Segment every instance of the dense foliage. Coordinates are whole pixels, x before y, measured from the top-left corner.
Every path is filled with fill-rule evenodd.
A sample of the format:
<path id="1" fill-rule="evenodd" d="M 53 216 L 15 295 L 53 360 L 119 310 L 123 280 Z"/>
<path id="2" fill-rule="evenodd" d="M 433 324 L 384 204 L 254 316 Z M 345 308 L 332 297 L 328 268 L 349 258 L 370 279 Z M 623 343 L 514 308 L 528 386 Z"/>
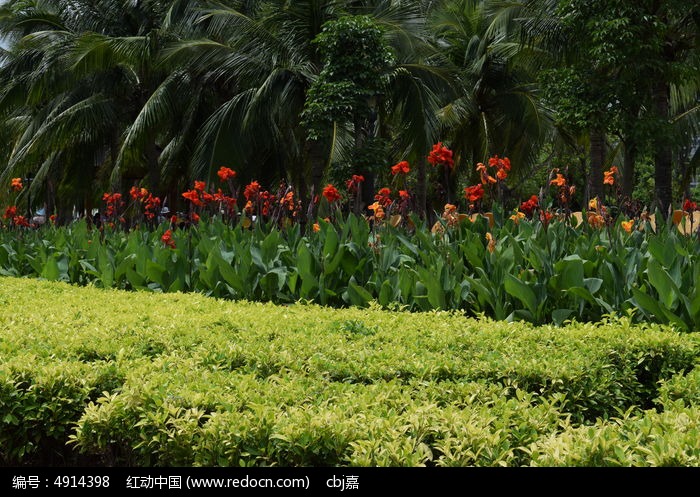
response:
<path id="1" fill-rule="evenodd" d="M 475 182 L 474 165 L 496 155 L 512 159 L 512 176 L 500 199 L 508 210 L 533 193 L 531 179 L 547 175 L 553 167 L 567 168 L 572 184 L 580 185 L 574 200 L 581 207 L 604 190 L 603 171 L 616 165 L 622 174 L 622 193 L 631 201 L 652 202 L 664 215 L 692 196 L 698 161 L 699 13 L 697 4 L 678 1 L 479 0 L 404 1 L 400 0 L 326 1 L 249 0 L 105 1 L 9 0 L 0 7 L 0 35 L 5 41 L 0 64 L 0 184 L 21 177 L 28 188 L 16 199 L 23 212 L 44 208 L 62 224 L 99 207 L 101 191 L 125 194 L 133 186 L 146 188 L 175 211 L 184 206 L 180 194 L 195 180 L 212 181 L 221 165 L 237 170 L 244 184 L 257 179 L 266 190 L 284 180 L 306 204 L 320 193 L 324 183 L 344 181 L 354 174 L 364 176 L 356 213 L 364 215 L 385 178 L 380 172 L 404 160 L 414 166 L 415 213 L 428 219 L 446 203 L 458 203 L 461 188 Z M 429 168 L 425 151 L 439 141 L 454 151 L 454 168 Z M 653 164 L 652 196 L 637 171 L 646 163 Z M 1 190 L 0 203 L 6 203 L 8 191 Z"/>

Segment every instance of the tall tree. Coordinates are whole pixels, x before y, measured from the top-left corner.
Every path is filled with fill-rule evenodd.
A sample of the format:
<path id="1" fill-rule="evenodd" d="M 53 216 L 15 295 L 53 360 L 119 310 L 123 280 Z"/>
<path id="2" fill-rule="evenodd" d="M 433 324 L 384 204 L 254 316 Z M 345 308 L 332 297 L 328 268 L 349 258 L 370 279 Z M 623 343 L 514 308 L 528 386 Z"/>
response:
<path id="1" fill-rule="evenodd" d="M 434 11 L 431 22 L 438 43 L 448 58 L 458 77 L 460 91 L 445 104 L 440 113 L 444 128 L 445 137 L 460 160 L 464 173 L 471 175 L 476 162 L 485 162 L 491 155 L 508 156 L 514 166 L 514 174 L 524 171 L 536 160 L 539 149 L 551 126 L 551 120 L 546 111 L 540 104 L 535 83 L 533 51 L 520 43 L 520 29 L 515 22 L 506 22 L 493 13 L 498 11 L 487 3 L 466 0 L 446 1 L 444 7 Z"/>
<path id="2" fill-rule="evenodd" d="M 102 1 L 98 3 L 78 0 L 71 2 L 29 0 L 8 2 L 3 8 L 0 29 L 10 42 L 1 81 L 3 98 L 0 107 L 13 136 L 12 149 L 0 179 L 38 167 L 31 191 L 43 190 L 49 194 L 47 202 L 50 209 L 58 195 L 62 202 L 62 216 L 67 217 L 74 206 L 87 211 L 98 199 L 96 183 L 114 164 L 120 148 L 122 132 L 134 118 L 153 84 L 150 72 L 152 49 L 143 39 L 153 42 L 152 32 L 161 21 L 165 11 L 161 2 Z"/>

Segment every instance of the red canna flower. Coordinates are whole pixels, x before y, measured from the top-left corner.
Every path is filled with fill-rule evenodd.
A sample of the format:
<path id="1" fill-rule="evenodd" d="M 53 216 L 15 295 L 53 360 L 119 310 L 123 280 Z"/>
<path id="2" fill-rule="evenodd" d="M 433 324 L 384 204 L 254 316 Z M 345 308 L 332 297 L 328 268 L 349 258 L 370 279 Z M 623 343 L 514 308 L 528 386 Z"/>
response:
<path id="1" fill-rule="evenodd" d="M 9 219 L 14 218 L 17 214 L 17 207 L 15 206 L 8 206 L 6 210 L 4 215 L 4 219 Z"/>
<path id="2" fill-rule="evenodd" d="M 686 198 L 683 203 L 682 210 L 689 213 L 698 210 L 697 203 L 693 202 Z"/>
<path id="3" fill-rule="evenodd" d="M 244 190 L 244 195 L 247 201 L 252 201 L 257 200 L 258 196 L 260 192 L 260 185 L 257 181 L 253 181 L 247 185 Z"/>
<path id="4" fill-rule="evenodd" d="M 544 226 L 546 229 L 553 217 L 553 214 L 548 210 L 546 211 L 540 211 L 540 220 Z"/>
<path id="5" fill-rule="evenodd" d="M 199 192 L 198 191 L 193 189 L 186 192 L 182 193 L 182 196 L 188 200 L 189 200 L 196 206 L 202 206 L 204 205 L 200 198 Z"/>
<path id="6" fill-rule="evenodd" d="M 534 210 L 539 207 L 539 199 L 537 195 L 532 195 L 529 200 L 525 201 L 526 202 L 521 203 L 520 209 L 525 215 L 531 216 Z"/>
<path id="7" fill-rule="evenodd" d="M 172 232 L 169 228 L 166 232 L 162 235 L 161 240 L 166 246 L 172 249 L 176 249 L 176 245 L 172 237 Z"/>
<path id="8" fill-rule="evenodd" d="M 364 176 L 360 175 L 352 175 L 351 179 L 347 180 L 346 182 L 346 186 L 348 190 L 348 191 L 353 192 L 353 193 L 358 191 L 360 183 L 364 182 L 365 180 Z"/>
<path id="9" fill-rule="evenodd" d="M 331 205 L 336 201 L 341 199 L 341 196 L 338 190 L 332 184 L 328 184 L 323 190 L 323 195 L 327 200 Z"/>
<path id="10" fill-rule="evenodd" d="M 473 186 L 467 187 L 464 190 L 465 194 L 465 198 L 471 203 L 477 202 L 483 198 L 485 192 L 481 183 Z"/>
<path id="11" fill-rule="evenodd" d="M 393 175 L 402 174 L 407 175 L 410 171 L 410 167 L 408 162 L 406 161 L 402 161 L 391 167 L 391 174 Z"/>
<path id="12" fill-rule="evenodd" d="M 195 180 L 194 183 L 194 189 L 202 192 L 204 191 L 206 187 L 206 183 L 202 181 L 199 181 Z"/>
<path id="13" fill-rule="evenodd" d="M 439 164 L 444 164 L 451 169 L 454 167 L 453 152 L 446 147 L 443 146 L 442 142 L 437 142 L 439 143 L 434 144 L 432 149 L 428 156 L 428 161 L 431 165 L 436 166 Z"/>
<path id="14" fill-rule="evenodd" d="M 149 194 L 148 190 L 144 188 L 139 188 L 136 186 L 132 186 L 129 193 L 133 200 L 141 200 L 148 196 Z"/>
<path id="15" fill-rule="evenodd" d="M 28 221 L 24 216 L 20 215 L 19 216 L 15 216 L 13 219 L 13 224 L 16 226 L 28 227 L 31 225 Z"/>
<path id="16" fill-rule="evenodd" d="M 20 178 L 12 178 L 11 183 L 11 188 L 15 191 L 21 191 L 23 188 L 22 179 Z"/>
<path id="17" fill-rule="evenodd" d="M 489 159 L 489 166 L 494 167 L 498 169 L 502 169 L 508 172 L 511 170 L 511 165 L 510 161 L 507 157 L 499 158 L 497 154 Z"/>
<path id="18" fill-rule="evenodd" d="M 223 166 L 218 170 L 217 174 L 221 180 L 222 181 L 227 181 L 228 179 L 232 179 L 236 177 L 236 172 L 228 167 L 223 167 Z"/>
<path id="19" fill-rule="evenodd" d="M 500 158 L 497 154 L 489 159 L 489 166 L 497 169 L 496 176 L 497 179 L 502 181 L 506 179 L 509 171 L 511 170 L 511 166 L 510 161 L 507 157 Z"/>
<path id="20" fill-rule="evenodd" d="M 375 196 L 375 200 L 383 207 L 386 207 L 392 203 L 391 197 L 391 190 L 385 187 L 381 188 Z"/>

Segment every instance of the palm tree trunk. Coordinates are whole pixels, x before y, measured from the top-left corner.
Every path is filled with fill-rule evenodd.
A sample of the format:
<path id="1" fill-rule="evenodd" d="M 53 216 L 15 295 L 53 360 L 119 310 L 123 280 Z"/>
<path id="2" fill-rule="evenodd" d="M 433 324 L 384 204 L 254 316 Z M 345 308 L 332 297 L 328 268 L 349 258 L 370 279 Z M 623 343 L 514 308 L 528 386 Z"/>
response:
<path id="1" fill-rule="evenodd" d="M 149 186 L 149 190 L 155 194 L 161 194 L 159 190 L 161 186 L 160 183 L 161 179 L 160 168 L 158 162 L 158 156 L 159 156 L 154 140 L 146 146 L 146 154 L 148 170 Z"/>
<path id="2" fill-rule="evenodd" d="M 47 224 L 49 221 L 49 216 L 55 213 L 56 205 L 56 194 L 55 183 L 53 179 L 49 176 L 46 182 L 46 218 Z"/>
<path id="3" fill-rule="evenodd" d="M 313 202 L 313 197 L 321 194 L 323 177 L 324 178 L 327 160 L 327 144 L 322 141 L 312 140 L 306 141 L 306 151 L 307 159 L 310 165 L 311 186 L 309 202 Z"/>
<path id="4" fill-rule="evenodd" d="M 590 158 L 591 162 L 590 179 L 590 194 L 591 198 L 598 197 L 602 197 L 603 193 L 603 169 L 605 161 L 605 138 L 603 132 L 599 129 L 594 129 L 590 131 Z"/>
<path id="5" fill-rule="evenodd" d="M 657 133 L 657 138 L 654 145 L 654 151 L 655 169 L 654 174 L 656 203 L 658 207 L 665 216 L 669 216 L 672 202 L 672 151 L 665 133 Z M 670 111 L 670 88 L 667 82 L 660 80 L 656 83 L 653 92 L 653 97 L 655 109 L 658 117 L 664 123 L 668 122 Z"/>
<path id="6" fill-rule="evenodd" d="M 622 181 L 622 194 L 624 197 L 631 198 L 633 193 L 635 181 L 635 164 L 637 153 L 637 148 L 636 144 L 631 138 L 625 144 Z"/>
<path id="7" fill-rule="evenodd" d="M 426 160 L 422 158 L 418 160 L 417 169 L 416 202 L 417 204 L 415 208 L 419 217 L 424 220 L 426 219 L 427 193 L 427 181 Z"/>
<path id="8" fill-rule="evenodd" d="M 375 196 L 375 190 L 374 186 L 375 180 L 375 175 L 373 171 L 364 164 L 360 164 L 358 173 L 366 179 L 360 186 L 357 193 L 358 197 L 355 202 L 356 210 L 362 212 Z M 374 124 L 356 114 L 354 121 L 354 142 L 355 156 L 359 156 L 359 152 L 364 148 L 369 134 L 368 130 Z"/>

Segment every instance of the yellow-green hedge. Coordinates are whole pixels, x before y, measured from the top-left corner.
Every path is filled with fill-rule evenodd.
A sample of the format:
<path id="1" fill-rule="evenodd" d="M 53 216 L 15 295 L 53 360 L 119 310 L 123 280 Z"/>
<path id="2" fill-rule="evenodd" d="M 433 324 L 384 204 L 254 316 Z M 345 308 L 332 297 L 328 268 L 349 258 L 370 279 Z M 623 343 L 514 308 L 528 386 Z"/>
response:
<path id="1" fill-rule="evenodd" d="M 700 355 L 700 339 L 694 334 L 681 334 L 656 325 L 636 326 L 625 320 L 554 327 L 471 319 L 449 312 L 408 313 L 369 309 L 332 309 L 303 304 L 279 305 L 219 300 L 196 294 L 159 294 L 86 288 L 29 279 L 0 278 L 0 464 L 96 464 L 154 466 L 161 465 L 324 465 L 388 466 L 411 465 L 622 465 L 697 464 L 697 451 L 689 440 L 700 408 L 700 376 L 694 368 Z M 669 454 L 657 453 L 665 443 Z M 634 435 L 651 430 L 655 436 Z"/>

